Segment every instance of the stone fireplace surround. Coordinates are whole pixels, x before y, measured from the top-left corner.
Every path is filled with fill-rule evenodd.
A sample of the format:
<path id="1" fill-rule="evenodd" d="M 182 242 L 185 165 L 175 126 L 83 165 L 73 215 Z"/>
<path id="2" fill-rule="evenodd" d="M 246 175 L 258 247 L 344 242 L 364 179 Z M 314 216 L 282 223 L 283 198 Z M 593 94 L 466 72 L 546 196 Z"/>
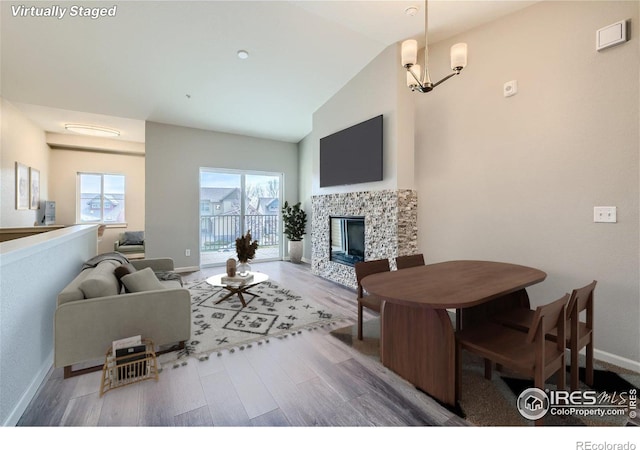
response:
<path id="1" fill-rule="evenodd" d="M 357 285 L 354 268 L 346 265 L 330 261 L 330 216 L 363 216 L 365 220 L 365 260 L 390 258 L 393 267 L 395 256 L 417 253 L 417 190 L 380 190 L 312 196 L 312 270 L 314 274 L 354 289 Z"/>

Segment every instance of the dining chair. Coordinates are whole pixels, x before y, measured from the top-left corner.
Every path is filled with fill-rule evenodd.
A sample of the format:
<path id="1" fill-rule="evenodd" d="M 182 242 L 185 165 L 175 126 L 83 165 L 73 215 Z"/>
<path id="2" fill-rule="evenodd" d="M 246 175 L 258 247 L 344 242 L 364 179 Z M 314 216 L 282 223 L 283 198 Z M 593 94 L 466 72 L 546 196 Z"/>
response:
<path id="1" fill-rule="evenodd" d="M 377 273 L 386 272 L 390 271 L 389 259 L 381 259 L 379 260 L 363 261 L 355 264 L 355 270 L 357 282 L 358 319 L 358 327 L 357 331 L 358 335 L 358 340 L 362 340 L 363 307 L 366 307 L 380 313 L 381 301 L 377 296 L 369 294 L 365 295 L 361 282 L 364 277 Z"/>
<path id="2" fill-rule="evenodd" d="M 461 367 L 462 349 L 484 358 L 485 379 L 491 379 L 493 363 L 533 379 L 535 387 L 544 390 L 545 381 L 554 374 L 558 376 L 557 386 L 558 390 L 564 390 L 566 382 L 565 361 L 565 346 L 562 339 L 556 342 L 545 339 L 545 335 L 553 329 L 557 329 L 558 337 L 566 339 L 566 311 L 569 293 L 559 299 L 539 307 L 535 311 L 527 333 L 490 321 L 485 321 L 456 332 L 456 396 L 458 401 L 461 396 L 460 387 L 462 371 Z M 536 425 L 542 425 L 542 419 L 538 419 Z"/>
<path id="3" fill-rule="evenodd" d="M 566 342 L 566 348 L 570 349 L 570 384 L 572 392 L 578 390 L 579 384 L 579 369 L 578 356 L 581 349 L 586 347 L 585 364 L 585 384 L 592 387 L 594 378 L 594 346 L 593 339 L 594 317 L 594 292 L 597 282 L 595 281 L 583 287 L 573 290 L 567 304 L 567 316 L 566 327 L 567 331 Z M 495 320 L 504 325 L 523 331 L 528 331 L 528 325 L 533 317 L 534 311 L 522 308 L 517 308 L 496 316 Z M 547 339 L 554 341 L 558 338 L 556 330 L 551 330 L 547 335 Z M 580 314 L 585 311 L 585 322 L 580 320 Z"/>
<path id="4" fill-rule="evenodd" d="M 424 265 L 425 263 L 424 259 L 423 254 L 414 254 L 410 255 L 399 256 L 395 258 L 397 269 L 399 270 L 412 267 Z"/>

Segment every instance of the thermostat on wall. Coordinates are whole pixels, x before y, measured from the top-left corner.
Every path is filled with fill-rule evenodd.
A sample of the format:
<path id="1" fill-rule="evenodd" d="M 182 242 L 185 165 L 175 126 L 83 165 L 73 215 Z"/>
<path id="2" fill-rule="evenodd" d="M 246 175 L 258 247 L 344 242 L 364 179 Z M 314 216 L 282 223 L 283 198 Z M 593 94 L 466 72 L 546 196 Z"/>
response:
<path id="1" fill-rule="evenodd" d="M 597 30 L 596 35 L 596 46 L 597 52 L 607 48 L 623 43 L 627 41 L 627 32 L 626 21 L 623 20 Z"/>
<path id="2" fill-rule="evenodd" d="M 503 93 L 504 97 L 509 97 L 515 95 L 518 91 L 517 80 L 512 80 L 503 84 Z"/>

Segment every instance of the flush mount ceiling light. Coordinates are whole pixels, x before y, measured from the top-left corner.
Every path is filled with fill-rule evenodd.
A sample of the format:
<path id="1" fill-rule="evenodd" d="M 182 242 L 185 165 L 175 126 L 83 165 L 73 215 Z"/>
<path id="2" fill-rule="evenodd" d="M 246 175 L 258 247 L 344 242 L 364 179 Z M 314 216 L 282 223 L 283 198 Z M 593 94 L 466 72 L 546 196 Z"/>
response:
<path id="1" fill-rule="evenodd" d="M 410 16 L 414 16 L 416 15 L 418 11 L 418 7 L 414 6 L 409 6 L 404 10 L 405 14 Z"/>
<path id="2" fill-rule="evenodd" d="M 428 1 L 425 1 L 425 30 L 424 73 L 421 73 L 421 66 L 417 64 L 418 44 L 416 40 L 407 40 L 402 43 L 401 58 L 401 64 L 407 71 L 407 85 L 413 92 L 417 91 L 423 93 L 429 92 L 437 86 L 452 77 L 459 74 L 467 64 L 467 43 L 458 43 L 452 46 L 450 54 L 452 74 L 447 76 L 435 83 L 431 82 L 428 70 Z"/>
<path id="3" fill-rule="evenodd" d="M 248 58 L 249 57 L 249 53 L 245 50 L 239 50 L 237 53 L 238 58 L 243 60 Z"/>
<path id="4" fill-rule="evenodd" d="M 120 132 L 117 130 L 104 127 L 90 125 L 76 124 L 65 124 L 65 128 L 66 130 L 85 135 L 104 137 L 116 137 L 120 135 Z"/>

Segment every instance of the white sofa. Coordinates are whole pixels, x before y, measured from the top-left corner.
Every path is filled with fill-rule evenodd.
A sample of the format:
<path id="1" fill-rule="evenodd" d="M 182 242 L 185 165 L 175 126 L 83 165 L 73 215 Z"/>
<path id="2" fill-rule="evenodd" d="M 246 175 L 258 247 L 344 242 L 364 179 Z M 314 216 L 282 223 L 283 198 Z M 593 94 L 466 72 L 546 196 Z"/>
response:
<path id="1" fill-rule="evenodd" d="M 54 367 L 65 367 L 64 378 L 100 369 L 100 365 L 73 371 L 73 365 L 89 361 L 103 360 L 112 341 L 136 335 L 152 339 L 157 347 L 177 344 L 177 348 L 183 348 L 185 341 L 190 338 L 191 308 L 189 291 L 181 286 L 181 280 L 171 280 L 157 281 L 163 286 L 139 292 L 124 292 L 115 273 L 116 268 L 122 265 L 119 261 L 106 259 L 92 268 L 86 268 L 58 295 L 54 321 Z M 133 260 L 129 263 L 138 271 L 148 268 L 159 274 L 172 272 L 174 268 L 173 260 L 169 258 Z"/>

